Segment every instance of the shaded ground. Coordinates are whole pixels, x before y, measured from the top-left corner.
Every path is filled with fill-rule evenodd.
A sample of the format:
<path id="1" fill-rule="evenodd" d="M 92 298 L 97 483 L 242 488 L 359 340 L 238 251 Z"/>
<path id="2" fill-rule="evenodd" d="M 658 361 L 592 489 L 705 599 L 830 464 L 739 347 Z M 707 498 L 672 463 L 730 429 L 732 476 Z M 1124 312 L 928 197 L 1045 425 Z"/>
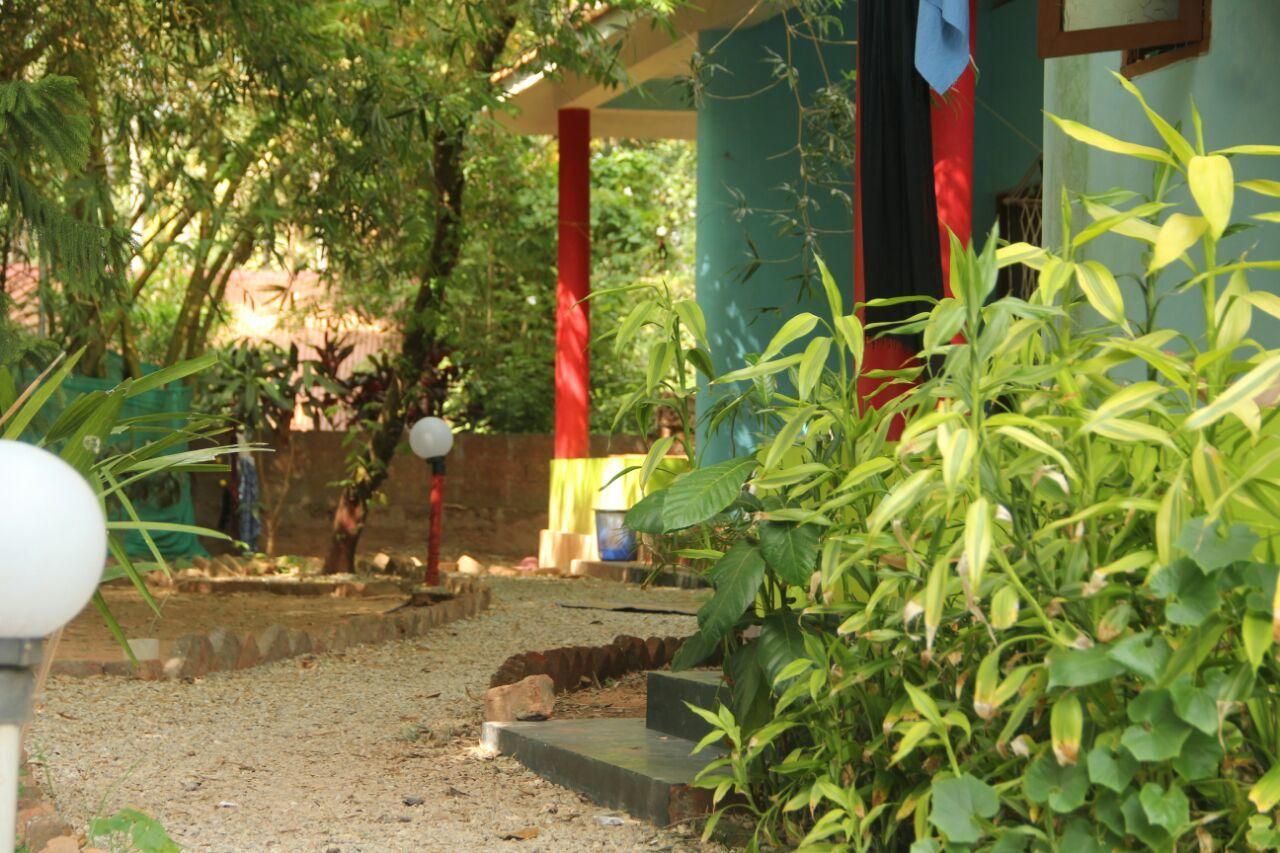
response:
<path id="1" fill-rule="evenodd" d="M 599 718 L 603 717 L 636 718 L 645 716 L 647 692 L 647 675 L 644 671 L 625 675 L 616 681 L 597 687 L 578 690 L 562 694 L 556 699 L 556 718 Z"/>
<path id="2" fill-rule="evenodd" d="M 137 681 L 117 678 L 52 679 L 32 732 L 30 750 L 44 762 L 58 806 L 78 826 L 94 815 L 133 805 L 157 816 L 186 851 L 394 851 L 518 849 L 532 851 L 694 849 L 696 837 L 623 819 L 537 777 L 507 758 L 486 759 L 477 751 L 481 699 L 491 674 L 510 653 L 569 644 L 603 644 L 618 634 L 687 636 L 697 625 L 693 617 L 562 608 L 557 602 L 694 610 L 707 593 L 676 590 L 643 591 L 605 582 L 490 579 L 496 593 L 492 611 L 478 619 L 456 622 L 419 638 L 319 657 L 306 669 L 295 659 L 249 670 L 213 674 L 191 684 Z M 634 688 L 623 684 L 568 701 L 620 709 L 635 701 Z"/>
<path id="3" fill-rule="evenodd" d="M 109 587 L 104 590 L 104 597 L 128 637 L 136 638 L 176 639 L 186 634 L 207 633 L 220 626 L 238 633 L 263 629 L 272 624 L 301 629 L 320 628 L 353 615 L 385 612 L 403 601 L 403 596 L 382 596 L 363 598 L 337 598 L 326 596 L 298 596 L 267 593 L 183 594 L 172 592 L 154 593 L 163 614 L 158 617 L 133 588 Z M 95 609 L 90 606 L 64 630 L 56 654 L 60 658 L 116 659 L 123 654 Z"/>

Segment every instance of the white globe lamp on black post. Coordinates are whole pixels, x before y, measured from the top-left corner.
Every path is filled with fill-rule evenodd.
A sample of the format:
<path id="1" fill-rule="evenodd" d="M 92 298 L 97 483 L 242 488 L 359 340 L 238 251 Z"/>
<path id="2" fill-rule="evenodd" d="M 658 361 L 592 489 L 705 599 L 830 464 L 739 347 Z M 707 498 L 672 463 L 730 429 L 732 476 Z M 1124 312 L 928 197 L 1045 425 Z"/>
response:
<path id="1" fill-rule="evenodd" d="M 436 417 L 425 417 L 416 422 L 410 430 L 410 445 L 413 453 L 428 462 L 431 474 L 430 497 L 430 514 L 425 582 L 427 586 L 439 585 L 439 554 L 442 525 L 443 501 L 445 481 L 445 457 L 453 447 L 454 437 L 452 429 L 446 421 Z"/>
<path id="2" fill-rule="evenodd" d="M 106 521 L 100 501 L 88 482 L 71 466 L 52 453 L 29 444 L 0 439 L 0 545 L 0 777 L 0 853 L 10 853 L 14 849 L 21 727 L 31 719 L 37 667 L 41 661 L 43 639 L 68 623 L 87 605 L 101 578 L 107 551 Z"/>

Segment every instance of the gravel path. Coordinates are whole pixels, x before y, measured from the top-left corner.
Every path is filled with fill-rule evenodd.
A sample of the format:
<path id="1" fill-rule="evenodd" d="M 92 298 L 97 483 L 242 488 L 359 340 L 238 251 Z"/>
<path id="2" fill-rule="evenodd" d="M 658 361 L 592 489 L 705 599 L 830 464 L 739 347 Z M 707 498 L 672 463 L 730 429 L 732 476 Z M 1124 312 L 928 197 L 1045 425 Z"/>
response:
<path id="1" fill-rule="evenodd" d="M 413 639 L 238 672 L 216 673 L 190 684 L 145 682 L 117 678 L 51 679 L 28 745 L 34 757 L 44 760 L 58 806 L 74 825 L 85 826 L 91 817 L 131 805 L 157 817 L 185 851 L 391 851 L 508 849 L 533 851 L 695 849 L 695 836 L 625 820 L 620 826 L 599 820 L 611 813 L 537 777 L 506 757 L 486 758 L 477 749 L 481 699 L 491 674 L 509 654 L 567 644 L 601 644 L 620 634 L 686 636 L 697 626 L 691 617 L 562 608 L 556 602 L 695 610 L 702 595 L 679 590 L 644 590 L 596 581 L 492 580 L 495 601 L 489 613 Z M 528 840 L 503 840 L 503 836 L 531 829 L 538 833 Z M 422 805 L 404 805 L 417 796 Z"/>

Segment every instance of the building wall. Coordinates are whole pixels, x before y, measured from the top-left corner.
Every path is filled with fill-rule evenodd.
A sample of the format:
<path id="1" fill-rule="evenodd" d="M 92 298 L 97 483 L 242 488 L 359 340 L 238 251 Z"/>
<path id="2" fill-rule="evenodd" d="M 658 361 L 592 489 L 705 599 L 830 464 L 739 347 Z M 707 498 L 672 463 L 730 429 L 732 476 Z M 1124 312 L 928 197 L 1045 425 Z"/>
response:
<path id="1" fill-rule="evenodd" d="M 996 6 L 994 0 L 981 0 L 976 23 L 976 64 L 978 76 L 976 93 L 973 216 L 973 234 L 976 241 L 983 242 L 995 221 L 998 193 L 1015 188 L 1041 154 L 1044 61 L 1037 54 L 1037 0 L 1015 0 Z"/>
<path id="2" fill-rule="evenodd" d="M 1276 81 L 1280 63 L 1275 47 L 1280 43 L 1280 4 L 1272 0 L 1219 0 L 1213 4 L 1210 52 L 1137 77 L 1134 81 L 1156 111 L 1191 135 L 1190 103 L 1193 98 L 1203 117 L 1207 144 L 1210 149 L 1245 143 L 1280 144 L 1280 88 Z M 1112 52 L 1047 60 L 1044 86 L 1045 110 L 1134 142 L 1157 145 L 1161 142 L 1134 101 L 1109 74 L 1120 68 L 1120 54 Z M 1068 139 L 1045 120 L 1045 245 L 1060 245 L 1063 223 L 1057 202 L 1061 188 L 1094 192 L 1119 187 L 1145 192 L 1151 185 L 1151 164 L 1087 148 Z M 1280 233 L 1275 225 L 1259 223 L 1257 227 L 1223 241 L 1219 258 L 1248 250 L 1252 259 L 1280 258 Z M 1119 273 L 1140 270 L 1139 250 L 1132 241 L 1110 235 L 1090 243 L 1089 254 Z M 1197 293 L 1171 297 L 1161 309 L 1158 324 L 1193 334 L 1203 331 Z M 1237 180 L 1278 176 L 1276 159 L 1236 157 L 1233 162 Z M 1241 220 L 1251 214 L 1276 208 L 1275 201 L 1238 189 L 1234 218 Z M 1159 281 L 1164 291 L 1177 284 L 1186 268 L 1174 263 Z M 1257 321 L 1254 331 L 1273 344 L 1280 341 L 1276 324 Z M 1251 276 L 1253 288 L 1275 287 L 1274 272 Z M 1132 311 L 1139 299 L 1131 284 L 1125 284 L 1126 296 Z M 1172 199 L 1187 202 L 1186 212 L 1196 212 L 1183 191 Z"/>
<path id="3" fill-rule="evenodd" d="M 827 314 L 820 286 L 807 295 L 800 287 L 802 241 L 798 235 L 782 234 L 772 211 L 793 206 L 782 186 L 799 181 L 799 157 L 795 150 L 800 115 L 793 92 L 781 84 L 770 88 L 772 63 L 768 51 L 787 56 L 786 29 L 778 16 L 763 23 L 728 35 L 723 31 L 700 32 L 700 45 L 708 61 L 724 68 L 710 75 L 698 109 L 698 212 L 696 258 L 697 298 L 705 314 L 717 371 L 742 367 L 748 354 L 760 352 L 785 320 L 801 311 Z M 834 232 L 820 239 L 820 252 L 851 303 L 853 258 L 852 216 L 846 205 L 827 197 L 812 215 L 816 227 Z M 724 427 L 711 437 L 700 427 L 699 446 L 709 461 L 748 451 L 755 443 L 752 425 L 742 424 L 733 432 Z M 793 43 L 801 97 L 808 100 L 823 80 L 818 54 L 811 41 Z M 826 46 L 823 57 L 833 77 L 852 70 L 856 62 L 853 46 Z M 850 2 L 840 12 L 846 31 L 837 38 L 856 39 L 856 6 Z M 763 264 L 747 280 L 742 280 L 754 245 Z M 706 413 L 720 389 L 702 390 L 699 410 Z M 740 201 L 755 211 L 740 219 Z"/>
<path id="4" fill-rule="evenodd" d="M 551 435 L 459 435 L 449 456 L 442 552 L 449 560 L 461 553 L 518 558 L 537 553 L 538 532 L 546 526 L 553 440 Z M 293 433 L 295 481 L 281 516 L 276 545 L 276 553 L 323 556 L 329 542 L 329 529 L 338 489 L 332 484 L 344 477 L 342 433 L 312 431 Z M 369 522 L 361 541 L 361 551 L 371 553 L 380 549 L 425 550 L 428 515 L 428 477 L 425 462 L 406 452 L 395 456 L 384 488 L 386 503 L 372 507 Z M 217 527 L 221 497 L 218 475 L 197 475 L 194 491 L 197 524 Z M 592 456 L 643 451 L 643 441 L 629 436 L 592 436 Z M 277 452 L 265 464 L 274 465 L 285 456 Z"/>
<path id="5" fill-rule="evenodd" d="M 779 16 L 728 36 L 721 30 L 700 33 L 700 44 L 709 61 L 725 69 L 710 75 L 698 112 L 698 157 L 697 298 L 706 315 L 716 368 L 721 371 L 743 366 L 746 355 L 759 352 L 786 319 L 804 310 L 826 316 L 825 301 L 819 292 L 804 294 L 799 287 L 801 242 L 797 236 L 782 233 L 771 211 L 789 205 L 783 186 L 799 181 L 799 158 L 794 151 L 799 117 L 794 93 L 782 85 L 770 88 L 771 52 L 787 55 L 785 28 Z M 1036 0 L 1014 0 L 995 9 L 992 0 L 983 0 L 978 19 L 979 104 L 975 116 L 974 227 L 983 236 L 994 223 L 997 193 L 1015 186 L 1040 153 L 1043 62 L 1036 56 Z M 814 215 L 815 226 L 829 232 L 820 239 L 820 251 L 850 303 L 853 291 L 853 225 L 850 210 L 831 198 Z M 754 424 L 744 423 L 708 437 L 704 425 L 698 436 L 709 460 L 725 458 L 755 446 Z M 823 81 L 817 50 L 808 42 L 793 44 L 793 61 L 799 72 L 801 98 L 808 99 Z M 821 58 L 832 76 L 852 71 L 856 65 L 856 47 L 827 45 Z M 839 39 L 856 40 L 856 4 L 848 4 L 839 12 L 845 29 Z M 766 262 L 745 282 L 741 276 L 753 253 Z M 699 409 L 708 411 L 720 389 L 703 390 Z M 740 218 L 742 206 L 757 211 Z M 853 193 L 850 173 L 846 192 Z"/>

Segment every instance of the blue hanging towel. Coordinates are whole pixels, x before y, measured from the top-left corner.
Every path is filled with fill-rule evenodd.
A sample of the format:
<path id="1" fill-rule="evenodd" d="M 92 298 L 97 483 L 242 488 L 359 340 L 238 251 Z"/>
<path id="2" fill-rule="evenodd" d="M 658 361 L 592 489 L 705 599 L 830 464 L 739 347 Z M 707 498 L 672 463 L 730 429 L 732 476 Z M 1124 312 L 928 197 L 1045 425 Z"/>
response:
<path id="1" fill-rule="evenodd" d="M 914 62 L 916 69 L 936 92 L 943 93 L 951 88 L 964 71 L 969 61 L 969 0 L 920 0 L 916 34 Z"/>

